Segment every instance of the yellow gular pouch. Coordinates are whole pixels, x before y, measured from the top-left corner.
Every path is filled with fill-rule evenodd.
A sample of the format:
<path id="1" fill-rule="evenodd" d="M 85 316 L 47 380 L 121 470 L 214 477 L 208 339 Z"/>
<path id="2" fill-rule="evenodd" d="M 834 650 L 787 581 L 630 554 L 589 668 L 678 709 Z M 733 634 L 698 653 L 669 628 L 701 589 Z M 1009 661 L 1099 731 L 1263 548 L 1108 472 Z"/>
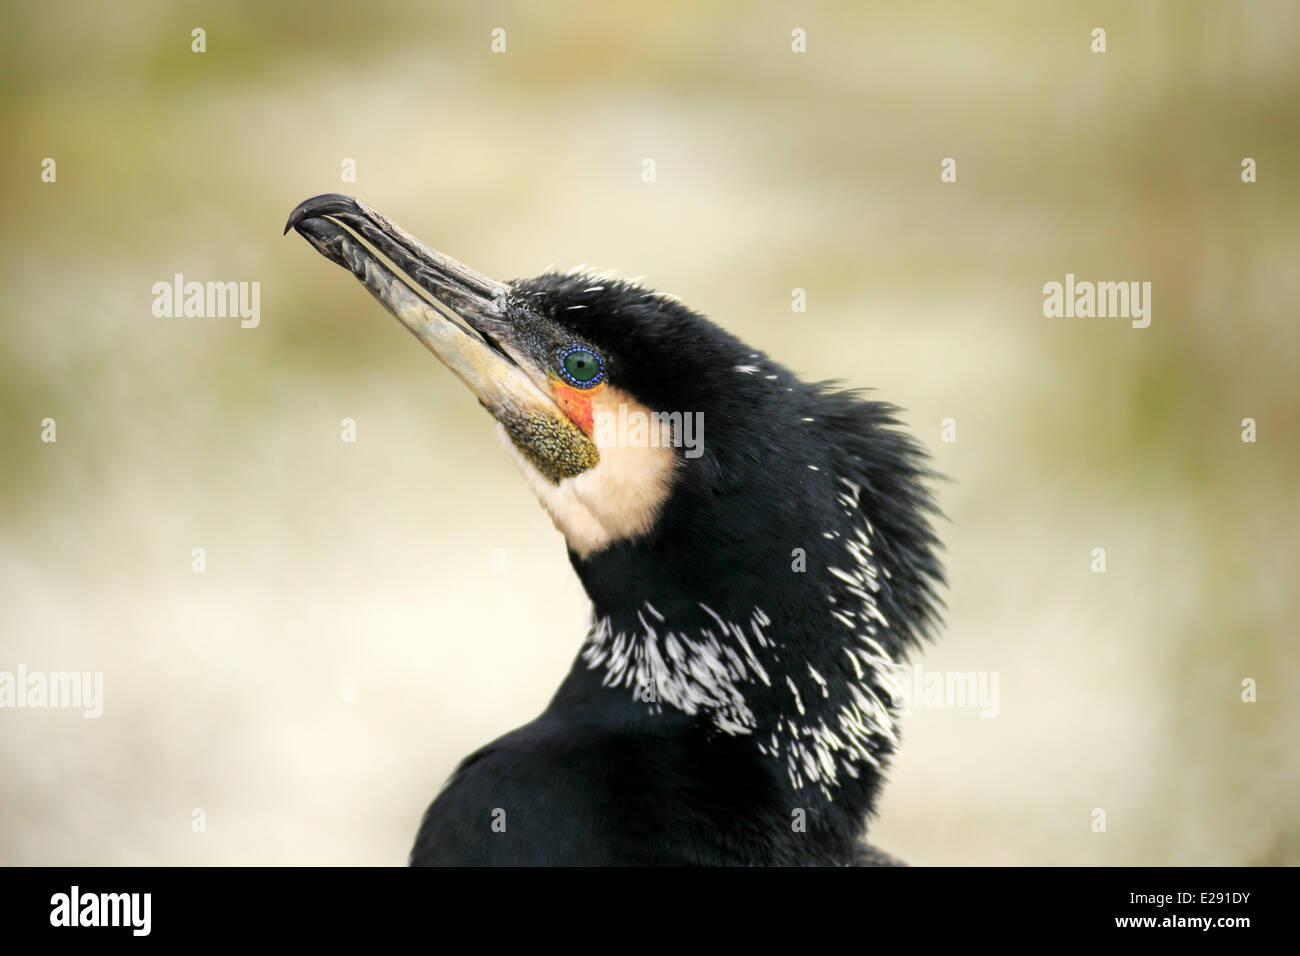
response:
<path id="1" fill-rule="evenodd" d="M 565 538 L 570 549 L 583 559 L 619 541 L 634 539 L 647 533 L 655 524 L 666 503 L 679 461 L 671 445 L 624 441 L 624 437 L 593 426 L 598 422 L 617 420 L 620 411 L 649 415 L 651 411 L 626 392 L 606 383 L 581 391 L 552 381 L 552 395 L 585 437 L 590 429 L 594 458 L 589 466 L 558 481 L 540 467 L 536 459 L 502 422 L 502 433 L 511 439 L 508 446 L 530 487 Z"/>
<path id="2" fill-rule="evenodd" d="M 600 454 L 591 438 L 571 421 L 527 409 L 523 410 L 504 410 L 497 415 L 499 422 L 515 447 L 550 483 L 557 484 L 564 479 L 576 476 L 596 466 L 600 460 Z"/>

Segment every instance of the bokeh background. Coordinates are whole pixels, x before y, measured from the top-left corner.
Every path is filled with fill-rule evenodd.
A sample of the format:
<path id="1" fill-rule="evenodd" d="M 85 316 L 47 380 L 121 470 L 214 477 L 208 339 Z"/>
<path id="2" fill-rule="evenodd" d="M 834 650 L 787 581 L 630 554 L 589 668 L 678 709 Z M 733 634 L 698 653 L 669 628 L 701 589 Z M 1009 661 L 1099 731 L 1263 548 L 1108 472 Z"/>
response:
<path id="1" fill-rule="evenodd" d="M 0 669 L 103 671 L 106 712 L 0 711 L 0 862 L 11 864 L 402 863 L 423 810 L 460 756 L 539 713 L 579 647 L 588 611 L 559 537 L 503 453 L 476 401 L 349 277 L 281 228 L 291 207 L 320 191 L 353 192 L 435 246 L 503 279 L 583 263 L 645 276 L 806 376 L 878 387 L 937 456 L 951 581 L 946 633 L 921 659 L 925 670 L 997 671 L 1000 711 L 915 709 L 873 832 L 874 842 L 916 864 L 1283 864 L 1300 862 L 1297 358 L 1300 7 L 1288 2 L 587 4 L 250 3 L 6 4 L 0 38 L 3 106 L 0 368 Z M 1043 317 L 1042 286 L 1069 271 L 1083 279 L 1152 281 L 1152 323 Z M 261 282 L 261 321 L 154 318 L 151 286 L 180 272 L 188 279 Z M 942 158 L 957 159 L 958 183 L 940 184 Z M 1092 27 L 1107 29 L 1107 53 L 1090 52 Z M 1258 183 L 1240 181 L 1242 158 L 1258 161 Z M 1258 421 L 1258 443 L 1240 441 L 1244 417 Z M 57 160 L 57 183 L 41 182 L 42 158 Z M 807 53 L 791 52 L 791 29 L 806 29 Z M 807 289 L 807 313 L 791 313 L 794 287 Z M 1107 549 L 1107 573 L 1090 571 L 1094 547 Z M 1258 681 L 1258 702 L 1241 702 L 1242 679 Z M 57 444 L 39 440 L 45 417 L 57 420 Z M 340 441 L 342 419 L 357 421 L 356 444 Z M 206 53 L 190 52 L 193 28 L 206 29 Z M 957 442 L 940 442 L 942 419 L 956 420 Z M 1107 810 L 1107 833 L 1091 831 L 1093 808 Z M 495 27 L 506 29 L 507 52 L 490 52 Z"/>

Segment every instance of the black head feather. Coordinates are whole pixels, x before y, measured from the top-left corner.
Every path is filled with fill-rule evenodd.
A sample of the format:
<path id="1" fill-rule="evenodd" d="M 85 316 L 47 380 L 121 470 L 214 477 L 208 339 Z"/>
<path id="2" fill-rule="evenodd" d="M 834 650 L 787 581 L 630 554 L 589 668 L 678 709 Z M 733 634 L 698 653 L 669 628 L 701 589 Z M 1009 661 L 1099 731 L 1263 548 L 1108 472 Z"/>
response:
<path id="1" fill-rule="evenodd" d="M 345 267 L 471 388 L 509 436 L 526 477 L 571 542 L 570 558 L 593 603 L 595 619 L 574 667 L 544 714 L 467 759 L 427 813 L 411 859 L 417 862 L 855 863 L 865 859 L 859 839 L 896 741 L 893 671 L 937 622 L 942 577 L 925 454 L 900 428 L 895 407 L 825 384 L 810 384 L 678 302 L 625 281 L 578 272 L 501 284 L 426 246 L 353 197 L 330 194 L 301 203 L 288 222 L 329 259 Z M 594 417 L 630 403 L 679 427 L 702 421 L 704 431 L 670 449 L 601 439 Z M 371 245 L 404 274 L 402 279 L 371 251 Z"/>
<path id="2" fill-rule="evenodd" d="M 815 789 L 828 797 L 879 769 L 894 746 L 890 669 L 937 624 L 942 572 L 931 522 L 936 512 L 924 450 L 899 427 L 896 407 L 824 384 L 804 384 L 793 373 L 675 300 L 619 280 L 551 274 L 513 284 L 518 297 L 557 329 L 601 350 L 611 381 L 651 408 L 703 415 L 703 454 L 682 460 L 661 517 L 647 535 L 572 561 L 594 604 L 597 622 L 584 654 L 586 665 L 633 698 L 648 680 L 659 710 L 696 703 L 695 715 L 714 715 L 719 729 L 751 738 L 777 760 L 793 787 Z M 689 662 L 671 660 L 672 636 L 683 659 L 705 647 L 733 672 L 730 688 L 715 694 L 707 675 L 692 689 Z"/>
<path id="3" fill-rule="evenodd" d="M 611 383 L 652 409 L 702 413 L 706 425 L 701 456 L 681 457 L 662 514 L 646 534 L 571 560 L 593 603 L 595 620 L 580 655 L 545 714 L 470 758 L 428 812 L 413 854 L 415 862 L 484 861 L 793 864 L 861 864 L 888 860 L 863 847 L 862 835 L 897 740 L 892 671 L 937 623 L 942 573 L 931 523 L 936 513 L 924 451 L 899 428 L 896 408 L 826 384 L 810 384 L 678 302 L 626 282 L 591 275 L 548 275 L 512 283 L 512 309 L 534 324 L 542 353 L 573 339 L 600 351 Z M 484 799 L 533 809 L 511 848 L 475 829 Z M 554 798 L 555 813 L 538 814 L 538 801 Z"/>

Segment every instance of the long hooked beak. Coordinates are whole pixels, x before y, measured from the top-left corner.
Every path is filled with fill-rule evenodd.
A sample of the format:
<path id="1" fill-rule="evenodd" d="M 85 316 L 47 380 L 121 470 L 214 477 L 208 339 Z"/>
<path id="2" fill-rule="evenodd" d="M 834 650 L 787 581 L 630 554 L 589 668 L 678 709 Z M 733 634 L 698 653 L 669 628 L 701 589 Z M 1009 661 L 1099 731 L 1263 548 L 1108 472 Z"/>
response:
<path id="1" fill-rule="evenodd" d="M 510 288 L 431 248 L 355 198 L 339 194 L 325 194 L 303 201 L 290 215 L 284 233 L 293 228 L 327 258 L 349 270 L 409 330 L 469 387 L 520 448 L 552 483 L 583 472 L 597 464 L 600 455 L 593 443 L 536 384 L 537 370 L 531 374 L 519 365 L 524 349 L 514 347 L 515 325 L 510 316 Z"/>

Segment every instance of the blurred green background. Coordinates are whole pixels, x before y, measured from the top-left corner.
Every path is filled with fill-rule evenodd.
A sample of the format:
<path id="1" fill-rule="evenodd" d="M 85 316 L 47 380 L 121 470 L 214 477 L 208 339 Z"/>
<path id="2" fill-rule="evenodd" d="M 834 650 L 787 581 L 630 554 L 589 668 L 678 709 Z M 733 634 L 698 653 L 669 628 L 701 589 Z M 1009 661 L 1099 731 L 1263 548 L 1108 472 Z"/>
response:
<path id="1" fill-rule="evenodd" d="M 578 649 L 588 610 L 559 538 L 506 457 L 475 400 L 348 276 L 280 228 L 293 205 L 321 191 L 354 193 L 433 245 L 501 279 L 585 263 L 646 277 L 811 379 L 842 378 L 900 404 L 946 475 L 949 622 L 924 669 L 999 673 L 1000 714 L 916 709 L 872 834 L 874 842 L 916 864 L 1227 864 L 1300 862 L 1296 433 L 1300 7 L 1290 2 L 591 4 L 286 4 L 259 2 L 5 5 L 0 40 L 4 122 L 0 349 L 0 669 L 104 671 L 105 714 L 0 710 L 0 863 L 402 863 L 425 805 L 462 755 L 540 712 Z M 1083 279 L 1152 281 L 1152 323 L 1043 317 L 1042 285 L 1069 272 Z M 188 279 L 261 282 L 261 321 L 154 318 L 151 287 L 179 271 Z M 942 158 L 957 159 L 958 183 L 940 184 Z M 1092 27 L 1107 29 L 1107 53 L 1090 52 Z M 791 314 L 792 288 L 807 289 L 808 312 Z M 1258 421 L 1258 443 L 1239 440 L 1244 417 Z M 807 53 L 791 53 L 791 29 L 807 30 Z M 1245 156 L 1258 161 L 1258 183 L 1240 181 Z M 1107 549 L 1107 573 L 1090 572 L 1094 547 Z M 357 443 L 340 441 L 341 419 L 356 419 Z M 1092 808 L 1107 810 L 1107 833 L 1091 832 Z M 45 417 L 57 420 L 57 444 L 39 440 Z M 1258 681 L 1258 702 L 1240 702 L 1245 677 Z M 43 158 L 57 160 L 57 183 L 41 182 Z M 206 53 L 190 52 L 193 28 L 206 29 Z M 957 442 L 939 441 L 944 418 L 957 421 Z M 196 547 L 207 549 L 207 573 L 190 571 Z M 506 29 L 507 52 L 490 52 L 495 27 Z"/>

